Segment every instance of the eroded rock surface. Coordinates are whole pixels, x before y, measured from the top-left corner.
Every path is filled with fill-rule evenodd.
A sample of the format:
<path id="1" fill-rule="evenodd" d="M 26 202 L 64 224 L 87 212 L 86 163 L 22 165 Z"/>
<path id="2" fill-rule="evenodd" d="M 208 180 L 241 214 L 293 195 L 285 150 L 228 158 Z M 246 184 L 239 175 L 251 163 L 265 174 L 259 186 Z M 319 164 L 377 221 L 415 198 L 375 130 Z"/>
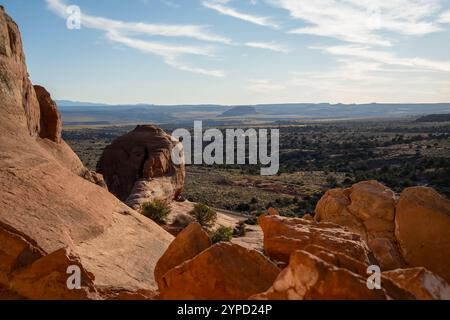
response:
<path id="1" fill-rule="evenodd" d="M 247 299 L 253 295 L 266 290 L 270 287 L 278 275 L 280 271 L 274 264 L 257 251 L 246 249 L 238 245 L 229 243 L 219 243 L 204 251 L 195 257 L 172 269 L 163 276 L 160 287 L 161 299 L 178 300 L 240 300 Z"/>
<path id="2" fill-rule="evenodd" d="M 376 181 L 366 181 L 354 185 L 349 189 L 333 189 L 328 191 L 319 202 L 316 208 L 316 213 L 315 220 L 321 222 L 332 222 L 344 227 L 349 230 L 358 233 L 366 242 L 372 251 L 380 266 L 384 270 L 389 270 L 404 267 L 405 263 L 399 250 L 394 233 L 395 227 L 396 197 L 394 192 Z"/>
<path id="3" fill-rule="evenodd" d="M 421 187 L 407 188 L 402 192 L 397 207 L 397 212 L 395 221 L 396 227 L 395 233 L 403 255 L 407 263 L 411 266 L 415 266 L 424 267 L 438 274 L 449 282 L 450 280 L 450 201 L 437 193 L 436 191 L 430 188 Z"/>
<path id="4" fill-rule="evenodd" d="M 106 190 L 82 178 L 88 172 L 77 156 L 63 140 L 59 140 L 61 132 L 55 105 L 44 89 L 37 88 L 38 94 L 29 80 L 19 31 L 17 26 L 1 7 L 0 15 L 0 200 L 0 285 L 1 291 L 27 298 L 79 298 L 60 292 L 64 288 L 63 277 L 67 278 L 64 267 L 73 262 L 80 263 L 94 286 L 114 287 L 118 290 L 150 290 L 156 288 L 153 273 L 156 263 L 174 238 L 157 225 L 126 206 Z M 70 247 L 70 254 L 64 254 L 65 249 Z M 86 293 L 91 291 L 86 281 Z M 30 283 L 36 283 L 35 289 Z M 44 288 L 50 288 L 47 294 Z"/>
<path id="5" fill-rule="evenodd" d="M 303 219 L 293 218 L 287 218 L 275 215 L 262 215 L 258 221 L 264 233 L 264 251 L 272 260 L 288 263 L 292 253 L 297 250 L 301 250 L 310 245 L 316 245 L 327 248 L 334 251 L 343 253 L 355 259 L 364 263 L 369 264 L 370 260 L 370 252 L 366 245 L 358 234 L 349 232 L 334 224 L 328 223 L 320 223 Z"/>
<path id="6" fill-rule="evenodd" d="M 164 275 L 166 273 L 173 268 L 193 258 L 211 246 L 211 241 L 207 233 L 203 229 L 200 224 L 193 222 L 181 232 L 171 244 L 167 250 L 157 263 L 155 269 L 155 278 L 161 288 L 161 279 Z"/>
<path id="7" fill-rule="evenodd" d="M 97 171 L 102 174 L 110 191 L 120 199 L 135 209 L 140 209 L 144 203 L 157 199 L 173 200 L 177 198 L 182 191 L 185 177 L 184 162 L 184 155 L 181 143 L 166 133 L 162 129 L 149 125 L 145 125 L 137 127 L 131 132 L 113 141 L 113 143 L 105 149 L 97 165 Z M 179 155 L 179 166 L 172 158 L 172 151 L 175 147 Z"/>

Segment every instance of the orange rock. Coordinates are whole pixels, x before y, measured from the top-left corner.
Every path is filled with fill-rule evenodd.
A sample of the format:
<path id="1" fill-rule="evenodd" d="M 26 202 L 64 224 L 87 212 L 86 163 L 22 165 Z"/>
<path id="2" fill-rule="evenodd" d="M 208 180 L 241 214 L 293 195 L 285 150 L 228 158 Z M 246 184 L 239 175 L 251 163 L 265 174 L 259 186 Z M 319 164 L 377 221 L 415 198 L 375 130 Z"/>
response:
<path id="1" fill-rule="evenodd" d="M 305 251 L 294 251 L 291 257 L 289 266 L 281 272 L 271 288 L 265 292 L 251 297 L 250 299 L 259 300 L 384 300 L 389 298 L 384 290 L 368 290 L 366 279 L 343 268 L 338 268 L 332 265 L 312 254 Z"/>
<path id="2" fill-rule="evenodd" d="M 274 264 L 257 251 L 247 249 L 235 244 L 221 242 L 204 251 L 194 258 L 173 269 L 166 273 L 162 279 L 160 288 L 161 295 L 161 299 L 172 300 L 240 300 L 246 299 L 253 295 L 268 289 L 276 278 L 280 271 Z"/>
<path id="3" fill-rule="evenodd" d="M 362 262 L 350 257 L 345 254 L 327 249 L 323 247 L 315 245 L 309 245 L 304 248 L 304 251 L 308 252 L 329 263 L 337 267 L 346 269 L 363 277 L 367 277 L 367 270 L 368 266 L 366 263 Z"/>
<path id="4" fill-rule="evenodd" d="M 397 207 L 396 224 L 396 229 L 395 233 L 403 255 L 407 263 L 411 266 L 422 266 L 439 275 L 450 282 L 450 201 L 437 193 L 436 191 L 430 188 L 419 187 L 405 189 L 402 193 Z"/>
<path id="5" fill-rule="evenodd" d="M 63 261 L 72 262 L 71 257 L 55 256 L 62 248 L 70 248 L 82 263 L 82 268 L 95 276 L 95 286 L 113 287 L 131 291 L 156 289 L 153 273 L 156 263 L 174 238 L 153 222 L 127 207 L 106 190 L 84 179 L 87 170 L 70 147 L 62 140 L 58 142 L 40 137 L 41 131 L 49 129 L 50 137 L 57 138 L 59 134 L 55 106 L 50 97 L 43 91 L 49 118 L 42 112 L 36 92 L 29 79 L 19 31 L 17 26 L 0 6 L 0 99 L 1 103 L 0 122 L 0 143 L 1 149 L 0 168 L 0 288 L 15 291 L 14 282 L 23 297 L 46 298 L 51 294 L 56 296 L 65 281 L 58 284 L 52 281 L 63 280 Z M 55 268 L 54 274 L 44 274 L 44 263 Z M 39 285 L 50 285 L 48 293 L 42 288 L 33 288 L 32 281 Z M 70 294 L 61 297 L 72 298 Z M 61 264 L 54 259 L 61 259 Z M 100 181 L 100 176 L 95 178 Z"/>
<path id="6" fill-rule="evenodd" d="M 271 208 L 268 209 L 268 215 L 273 216 L 278 216 L 280 215 L 278 211 L 275 209 L 271 207 Z"/>
<path id="7" fill-rule="evenodd" d="M 62 123 L 61 116 L 58 110 L 56 103 L 52 100 L 49 92 L 44 88 L 40 86 L 34 86 L 34 87 L 39 104 L 40 108 L 40 130 L 39 134 L 41 138 L 50 140 L 56 143 L 60 143 L 61 141 Z"/>
<path id="8" fill-rule="evenodd" d="M 400 269 L 382 273 L 383 276 L 393 281 L 398 286 L 408 291 L 415 296 L 416 299 L 421 300 L 450 300 L 450 286 L 445 280 L 424 268 L 414 268 L 410 269 Z"/>
<path id="9" fill-rule="evenodd" d="M 262 215 L 258 221 L 264 233 L 264 249 L 266 254 L 274 260 L 286 263 L 289 263 L 289 258 L 294 251 L 303 249 L 309 245 L 318 245 L 334 251 L 343 253 L 357 260 L 367 264 L 369 263 L 369 251 L 366 245 L 361 239 L 359 235 L 347 231 L 334 224 L 326 223 L 319 223 L 302 219 Z"/>
<path id="10" fill-rule="evenodd" d="M 180 156 L 184 155 L 181 143 L 166 133 L 162 129 L 149 125 L 140 125 L 127 134 L 116 139 L 104 151 L 97 165 L 97 171 L 102 174 L 109 190 L 120 199 L 136 210 L 140 210 L 143 204 L 157 199 L 166 200 L 176 199 L 180 194 L 183 188 L 185 176 L 184 164 L 177 165 L 172 159 L 172 151 L 175 147 L 180 150 Z"/>
<path id="11" fill-rule="evenodd" d="M 167 250 L 157 263 L 155 269 L 155 279 L 160 287 L 162 286 L 161 281 L 162 277 L 171 269 L 194 257 L 211 246 L 211 241 L 207 233 L 203 229 L 200 224 L 193 222 L 181 232 L 169 246 Z"/>
<path id="12" fill-rule="evenodd" d="M 69 249 L 64 248 L 42 258 L 37 260 L 29 266 L 23 269 L 17 271 L 12 275 L 11 286 L 17 293 L 29 299 L 50 300 L 71 300 L 100 299 L 95 287 L 94 282 L 95 277 L 84 269 L 79 258 L 74 252 Z M 70 275 L 67 272 L 69 266 L 77 266 L 80 271 L 81 288 L 70 290 L 66 284 Z"/>
<path id="13" fill-rule="evenodd" d="M 358 233 L 367 244 L 372 251 L 380 266 L 384 270 L 390 270 L 406 266 L 397 245 L 394 233 L 395 225 L 394 219 L 395 217 L 396 197 L 394 192 L 376 181 L 365 181 L 354 185 L 349 189 L 334 189 L 327 192 L 319 202 L 316 208 L 316 221 L 332 222 L 344 227 L 350 231 Z"/>

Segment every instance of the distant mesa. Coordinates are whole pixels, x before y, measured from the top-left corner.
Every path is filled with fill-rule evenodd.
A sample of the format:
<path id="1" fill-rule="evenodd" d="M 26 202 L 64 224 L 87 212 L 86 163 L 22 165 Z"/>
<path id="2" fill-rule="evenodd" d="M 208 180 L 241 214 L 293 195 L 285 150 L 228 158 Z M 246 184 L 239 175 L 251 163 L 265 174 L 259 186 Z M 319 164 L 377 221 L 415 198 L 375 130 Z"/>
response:
<path id="1" fill-rule="evenodd" d="M 428 115 L 418 118 L 415 122 L 419 123 L 428 122 L 450 122 L 450 113 L 448 114 L 434 114 Z"/>
<path id="2" fill-rule="evenodd" d="M 258 113 L 255 107 L 251 106 L 238 106 L 226 111 L 220 115 L 222 116 L 220 117 L 230 117 L 245 116 L 254 115 L 258 114 Z"/>

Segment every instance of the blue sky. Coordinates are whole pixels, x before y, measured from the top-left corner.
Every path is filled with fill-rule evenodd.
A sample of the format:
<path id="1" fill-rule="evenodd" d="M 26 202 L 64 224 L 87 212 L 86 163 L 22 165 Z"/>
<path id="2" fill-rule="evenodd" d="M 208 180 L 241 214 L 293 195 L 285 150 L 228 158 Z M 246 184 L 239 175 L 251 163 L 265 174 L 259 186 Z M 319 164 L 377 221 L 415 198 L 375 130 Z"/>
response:
<path id="1" fill-rule="evenodd" d="M 450 102 L 450 1 L 445 0 L 151 0 L 4 0 L 0 2 L 20 26 L 26 51 L 29 72 L 33 82 L 46 86 L 56 99 L 111 103 L 198 104 L 204 103 L 225 104 L 240 104 L 310 102 L 353 103 L 382 102 Z M 81 8 L 81 29 L 67 29 L 68 8 L 71 4 Z"/>

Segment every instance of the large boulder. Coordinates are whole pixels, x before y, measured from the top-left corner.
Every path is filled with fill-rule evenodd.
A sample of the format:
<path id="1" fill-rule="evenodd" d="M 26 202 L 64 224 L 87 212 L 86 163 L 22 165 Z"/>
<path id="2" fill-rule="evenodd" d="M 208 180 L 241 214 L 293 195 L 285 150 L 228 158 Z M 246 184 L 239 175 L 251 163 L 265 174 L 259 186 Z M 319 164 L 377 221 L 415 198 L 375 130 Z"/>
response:
<path id="1" fill-rule="evenodd" d="M 120 199 L 136 209 L 140 209 L 144 203 L 157 199 L 176 199 L 182 191 L 185 177 L 184 162 L 184 154 L 181 143 L 176 139 L 165 133 L 162 129 L 149 125 L 142 125 L 136 127 L 133 131 L 113 141 L 104 151 L 97 165 L 97 171 L 103 175 L 109 190 Z M 179 152 L 178 162 L 172 159 L 172 151 L 175 147 L 175 152 Z"/>
<path id="2" fill-rule="evenodd" d="M 365 181 L 354 185 L 349 189 L 333 189 L 328 191 L 319 202 L 316 208 L 316 214 L 315 219 L 319 222 L 332 222 L 344 227 L 350 231 L 358 233 L 368 245 L 372 251 L 380 266 L 384 270 L 389 270 L 404 267 L 405 263 L 400 252 L 394 235 L 395 225 L 396 196 L 393 191 L 381 184 L 375 181 Z"/>
<path id="3" fill-rule="evenodd" d="M 265 292 L 253 296 L 249 299 L 262 300 L 384 300 L 389 298 L 384 290 L 369 290 L 367 284 L 367 279 L 346 269 L 337 267 L 308 252 L 299 250 L 293 252 L 288 267 L 282 271 L 270 289 Z"/>
<path id="4" fill-rule="evenodd" d="M 397 212 L 395 221 L 396 227 L 395 233 L 403 255 L 406 261 L 409 265 L 418 267 L 422 266 L 439 275 L 450 282 L 450 201 L 439 194 L 431 188 L 419 187 L 405 189 L 402 193 L 397 206 Z"/>
<path id="5" fill-rule="evenodd" d="M 384 274 L 382 275 L 393 282 L 398 286 L 410 292 L 418 300 L 450 300 L 450 286 L 444 279 L 424 268 L 412 268 L 410 269 L 399 269 L 382 273 Z"/>
<path id="6" fill-rule="evenodd" d="M 193 258 L 211 246 L 211 241 L 208 235 L 201 226 L 200 224 L 193 222 L 181 232 L 171 244 L 167 250 L 157 263 L 155 269 L 155 278 L 159 286 L 162 287 L 161 280 L 165 273 L 166 273 L 173 268 Z"/>
<path id="7" fill-rule="evenodd" d="M 61 273 L 67 261 L 72 261 L 72 254 L 66 258 L 60 250 L 68 248 L 87 273 L 93 276 L 93 284 L 97 287 L 113 287 L 131 291 L 156 289 L 153 273 L 156 263 L 168 247 L 173 237 L 153 222 L 126 206 L 106 190 L 82 178 L 88 171 L 68 145 L 62 140 L 58 141 L 61 132 L 57 120 L 57 110 L 44 90 L 40 101 L 47 106 L 41 106 L 35 89 L 29 80 L 18 26 L 5 13 L 0 7 L 0 100 L 2 112 L 0 114 L 0 290 L 11 293 L 19 291 L 23 298 L 46 298 L 45 293 L 29 285 L 33 281 L 43 285 L 61 285 L 64 278 Z M 44 268 L 44 262 L 55 268 Z"/>
<path id="8" fill-rule="evenodd" d="M 61 142 L 62 120 L 56 104 L 51 98 L 50 94 L 44 87 L 40 86 L 34 86 L 34 87 L 39 104 L 40 108 L 40 131 L 39 136 L 43 139 L 48 139 L 54 142 L 59 143 Z"/>
<path id="9" fill-rule="evenodd" d="M 238 245 L 229 243 L 219 243 L 202 252 L 194 258 L 172 269 L 163 276 L 160 287 L 161 299 L 174 300 L 243 300 L 248 298 L 253 295 L 266 290 L 270 287 L 278 275 L 280 271 L 277 267 L 260 253 L 256 251 L 246 249 Z"/>
<path id="10" fill-rule="evenodd" d="M 327 249 L 342 253 L 366 264 L 370 264 L 370 252 L 367 246 L 358 234 L 347 231 L 337 225 L 329 223 L 320 223 L 297 218 L 288 218 L 275 215 L 262 215 L 258 221 L 264 233 L 264 250 L 267 255 L 277 262 L 289 263 L 290 256 L 294 251 L 304 249 L 310 245 L 315 245 L 327 248 Z"/>

